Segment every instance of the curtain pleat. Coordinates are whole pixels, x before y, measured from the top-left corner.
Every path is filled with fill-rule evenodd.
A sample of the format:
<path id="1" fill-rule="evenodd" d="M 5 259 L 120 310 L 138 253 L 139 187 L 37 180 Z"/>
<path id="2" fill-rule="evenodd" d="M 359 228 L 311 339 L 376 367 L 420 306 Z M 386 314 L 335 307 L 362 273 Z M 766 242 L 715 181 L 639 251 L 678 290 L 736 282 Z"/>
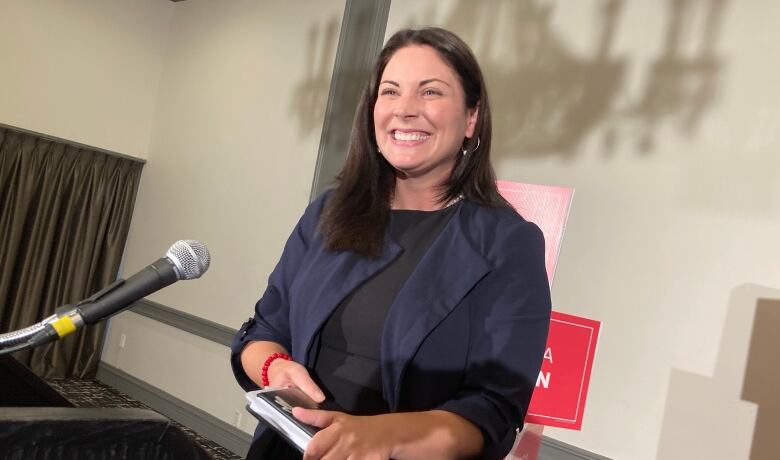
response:
<path id="1" fill-rule="evenodd" d="M 0 332 L 16 330 L 38 322 L 54 313 L 56 307 L 83 299 L 116 279 L 128 232 L 142 167 L 140 162 L 82 148 L 5 128 L 0 128 Z M 103 323 L 87 327 L 54 343 L 14 354 L 17 359 L 45 378 L 94 377 L 101 350 L 104 327 Z"/>

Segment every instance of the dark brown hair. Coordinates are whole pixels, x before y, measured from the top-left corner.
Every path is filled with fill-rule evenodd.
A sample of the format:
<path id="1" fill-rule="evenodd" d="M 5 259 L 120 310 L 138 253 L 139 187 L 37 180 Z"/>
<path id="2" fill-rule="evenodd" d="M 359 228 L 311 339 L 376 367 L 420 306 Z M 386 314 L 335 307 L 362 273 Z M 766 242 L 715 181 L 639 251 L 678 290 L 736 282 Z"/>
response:
<path id="1" fill-rule="evenodd" d="M 382 251 L 384 236 L 390 213 L 390 202 L 395 184 L 395 170 L 378 151 L 373 120 L 374 107 L 378 97 L 378 86 L 386 65 L 399 49 L 412 45 L 426 45 L 435 49 L 457 74 L 464 90 L 466 108 L 479 107 L 474 134 L 471 139 L 464 138 L 464 147 L 470 154 L 458 155 L 450 177 L 441 187 L 440 202 L 444 203 L 461 195 L 468 200 L 491 207 L 509 206 L 497 191 L 494 173 L 489 160 L 492 129 L 490 105 L 482 73 L 470 48 L 456 35 L 444 29 L 429 27 L 418 29 L 406 29 L 396 32 L 386 43 L 377 60 L 368 83 L 361 96 L 352 129 L 346 164 L 336 179 L 337 183 L 325 206 L 320 224 L 327 248 L 331 250 L 352 250 L 369 257 L 378 257 Z"/>

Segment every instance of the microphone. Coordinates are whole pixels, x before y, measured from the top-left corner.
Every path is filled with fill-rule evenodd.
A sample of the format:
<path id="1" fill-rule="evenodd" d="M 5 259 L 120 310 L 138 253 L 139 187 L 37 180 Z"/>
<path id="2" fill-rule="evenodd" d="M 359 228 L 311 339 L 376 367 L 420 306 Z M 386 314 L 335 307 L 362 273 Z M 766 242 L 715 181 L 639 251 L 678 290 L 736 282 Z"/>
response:
<path id="1" fill-rule="evenodd" d="M 94 324 L 123 310 L 134 302 L 179 280 L 187 280 L 199 278 L 210 267 L 210 253 L 203 243 L 193 240 L 181 240 L 174 243 L 164 256 L 126 280 L 119 279 L 98 292 L 74 305 L 64 305 L 56 310 L 56 319 L 48 323 L 45 328 L 28 340 L 27 346 L 36 346 L 68 335 L 86 324 Z"/>

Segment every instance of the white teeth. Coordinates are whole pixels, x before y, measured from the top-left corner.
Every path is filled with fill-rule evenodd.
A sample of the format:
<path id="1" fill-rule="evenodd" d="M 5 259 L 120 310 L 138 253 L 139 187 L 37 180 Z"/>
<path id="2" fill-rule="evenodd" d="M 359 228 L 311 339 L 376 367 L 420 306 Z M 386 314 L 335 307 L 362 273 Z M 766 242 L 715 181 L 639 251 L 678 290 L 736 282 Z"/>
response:
<path id="1" fill-rule="evenodd" d="M 396 140 L 403 141 L 420 141 L 428 138 L 430 136 L 424 133 L 418 132 L 406 132 L 394 131 L 393 135 Z"/>

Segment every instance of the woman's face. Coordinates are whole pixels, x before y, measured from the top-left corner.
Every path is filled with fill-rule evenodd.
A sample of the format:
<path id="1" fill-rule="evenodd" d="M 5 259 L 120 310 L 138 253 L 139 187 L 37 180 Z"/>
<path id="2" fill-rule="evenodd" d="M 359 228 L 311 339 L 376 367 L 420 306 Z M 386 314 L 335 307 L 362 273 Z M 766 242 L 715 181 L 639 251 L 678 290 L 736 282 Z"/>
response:
<path id="1" fill-rule="evenodd" d="M 373 115 L 376 140 L 381 153 L 392 166 L 409 178 L 427 177 L 442 184 L 449 176 L 464 140 L 473 136 L 477 115 L 477 108 L 466 109 L 464 91 L 456 73 L 432 47 L 421 45 L 412 45 L 400 49 L 391 57 L 381 77 Z"/>

